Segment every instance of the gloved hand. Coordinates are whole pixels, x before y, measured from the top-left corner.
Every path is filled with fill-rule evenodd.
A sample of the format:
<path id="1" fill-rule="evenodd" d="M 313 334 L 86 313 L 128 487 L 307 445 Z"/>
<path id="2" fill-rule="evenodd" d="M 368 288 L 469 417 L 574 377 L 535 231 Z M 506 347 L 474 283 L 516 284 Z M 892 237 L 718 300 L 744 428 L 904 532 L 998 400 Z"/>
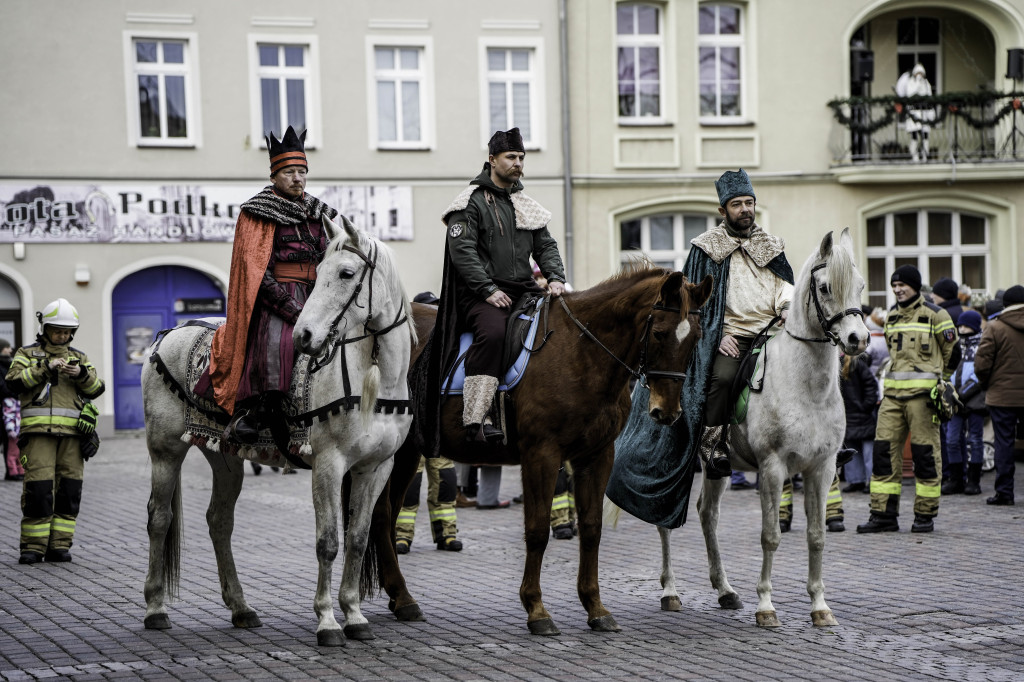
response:
<path id="1" fill-rule="evenodd" d="M 88 435 L 95 431 L 98 414 L 98 410 L 93 403 L 87 402 L 83 407 L 77 423 L 77 428 L 80 433 Z"/>

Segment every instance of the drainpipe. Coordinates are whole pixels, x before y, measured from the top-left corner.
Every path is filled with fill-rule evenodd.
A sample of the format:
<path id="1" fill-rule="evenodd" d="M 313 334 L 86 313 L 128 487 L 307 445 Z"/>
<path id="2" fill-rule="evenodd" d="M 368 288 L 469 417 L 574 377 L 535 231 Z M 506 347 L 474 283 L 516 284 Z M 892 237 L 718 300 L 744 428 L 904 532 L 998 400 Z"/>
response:
<path id="1" fill-rule="evenodd" d="M 571 164 L 570 117 L 568 76 L 567 0 L 559 0 L 561 104 L 562 114 L 562 142 L 565 231 L 565 245 L 564 253 L 567 282 L 573 280 L 573 259 L 574 246 L 572 178 Z"/>

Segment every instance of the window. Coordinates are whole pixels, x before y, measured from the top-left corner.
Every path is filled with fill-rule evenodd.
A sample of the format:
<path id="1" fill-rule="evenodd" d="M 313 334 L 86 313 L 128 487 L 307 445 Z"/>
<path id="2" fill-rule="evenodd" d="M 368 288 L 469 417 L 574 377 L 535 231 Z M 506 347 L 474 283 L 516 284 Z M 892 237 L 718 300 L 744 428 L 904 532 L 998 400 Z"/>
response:
<path id="1" fill-rule="evenodd" d="M 906 72 L 911 72 L 916 63 L 920 63 L 925 69 L 927 78 L 933 86 L 933 92 L 939 92 L 941 80 L 940 44 L 941 28 L 939 18 L 909 17 L 897 21 L 897 77 Z"/>
<path id="2" fill-rule="evenodd" d="M 265 136 L 272 131 L 279 139 L 290 124 L 298 133 L 307 130 L 305 145 L 307 149 L 316 147 L 319 140 L 318 115 L 317 44 L 314 37 L 298 40 L 293 36 L 286 37 L 249 35 L 251 72 L 252 140 L 258 140 L 261 147 L 265 147 Z"/>
<path id="3" fill-rule="evenodd" d="M 373 96 L 376 101 L 376 140 L 378 148 L 424 148 L 426 144 L 424 125 L 424 115 L 428 113 L 426 79 L 427 73 L 423 46 L 378 46 L 373 49 L 374 72 L 373 77 L 374 89 Z"/>
<path id="4" fill-rule="evenodd" d="M 194 146 L 198 140 L 195 90 L 193 66 L 197 61 L 194 51 L 195 37 L 126 35 L 130 76 L 128 85 L 130 117 L 134 128 L 130 133 L 130 143 L 142 146 Z"/>
<path id="5" fill-rule="evenodd" d="M 872 217 L 867 220 L 866 235 L 867 276 L 869 303 L 872 307 L 888 307 L 895 303 L 889 284 L 891 273 L 899 266 L 909 264 L 919 268 L 924 283 L 934 282 L 942 277 L 949 277 L 961 284 L 967 284 L 973 289 L 988 289 L 989 253 L 988 219 L 983 216 L 940 209 L 913 209 Z"/>
<path id="6" fill-rule="evenodd" d="M 691 240 L 712 227 L 718 225 L 721 219 L 717 214 L 712 215 L 695 212 L 670 212 L 653 214 L 621 221 L 619 225 L 620 229 L 620 262 L 624 265 L 638 256 L 646 256 L 658 266 L 674 270 L 681 270 L 689 252 Z"/>
<path id="7" fill-rule="evenodd" d="M 618 104 L 618 113 L 621 122 L 628 122 L 632 119 L 647 122 L 662 118 L 661 80 L 663 71 L 662 12 L 658 6 L 635 4 L 619 4 L 616 11 Z"/>
<path id="8" fill-rule="evenodd" d="M 722 4 L 701 4 L 699 10 L 698 23 L 699 27 L 698 50 L 700 101 L 700 115 L 703 121 L 739 119 L 745 116 L 743 89 L 743 50 L 744 46 L 742 12 L 739 6 Z"/>
<path id="9" fill-rule="evenodd" d="M 544 145 L 543 96 L 544 92 L 542 42 L 536 39 L 504 39 L 501 44 L 488 44 L 481 40 L 482 79 L 482 96 L 483 102 L 481 122 L 482 141 L 484 148 L 494 131 L 519 127 L 527 150 L 540 148 Z"/>

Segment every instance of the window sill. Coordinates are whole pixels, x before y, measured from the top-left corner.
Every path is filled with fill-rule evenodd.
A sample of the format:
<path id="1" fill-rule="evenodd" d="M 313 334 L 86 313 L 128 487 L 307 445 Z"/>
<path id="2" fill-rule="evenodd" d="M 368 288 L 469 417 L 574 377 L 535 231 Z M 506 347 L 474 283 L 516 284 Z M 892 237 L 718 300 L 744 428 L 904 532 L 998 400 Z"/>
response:
<path id="1" fill-rule="evenodd" d="M 432 147 L 428 145 L 422 145 L 390 146 L 377 145 L 376 151 L 383 152 L 406 152 L 404 151 L 421 152 L 432 151 Z"/>
<path id="2" fill-rule="evenodd" d="M 197 149 L 196 142 L 186 141 L 180 142 L 158 141 L 143 141 L 141 140 L 136 143 L 136 148 L 153 149 Z"/>
<path id="3" fill-rule="evenodd" d="M 701 118 L 699 121 L 699 125 L 709 127 L 752 127 L 756 125 L 756 122 L 748 119 L 728 119 L 706 118 Z"/>
<path id="4" fill-rule="evenodd" d="M 646 119 L 640 118 L 622 118 L 618 119 L 617 124 L 621 127 L 673 127 L 675 123 L 664 118 L 657 118 Z"/>

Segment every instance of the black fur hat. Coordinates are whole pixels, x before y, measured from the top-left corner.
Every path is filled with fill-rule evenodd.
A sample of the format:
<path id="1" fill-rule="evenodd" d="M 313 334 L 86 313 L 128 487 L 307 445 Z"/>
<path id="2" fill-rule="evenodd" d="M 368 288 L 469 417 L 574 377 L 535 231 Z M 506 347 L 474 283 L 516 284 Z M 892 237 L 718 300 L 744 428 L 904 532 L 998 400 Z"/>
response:
<path id="1" fill-rule="evenodd" d="M 525 153 L 525 146 L 519 128 L 515 127 L 507 131 L 498 131 L 494 133 L 488 144 L 489 155 L 494 156 L 506 151 L 515 151 Z"/>
<path id="2" fill-rule="evenodd" d="M 277 140 L 272 130 L 266 138 L 270 161 L 272 175 L 282 168 L 288 166 L 297 165 L 309 168 L 304 150 L 305 130 L 299 136 L 292 126 L 288 126 L 281 140 Z"/>

